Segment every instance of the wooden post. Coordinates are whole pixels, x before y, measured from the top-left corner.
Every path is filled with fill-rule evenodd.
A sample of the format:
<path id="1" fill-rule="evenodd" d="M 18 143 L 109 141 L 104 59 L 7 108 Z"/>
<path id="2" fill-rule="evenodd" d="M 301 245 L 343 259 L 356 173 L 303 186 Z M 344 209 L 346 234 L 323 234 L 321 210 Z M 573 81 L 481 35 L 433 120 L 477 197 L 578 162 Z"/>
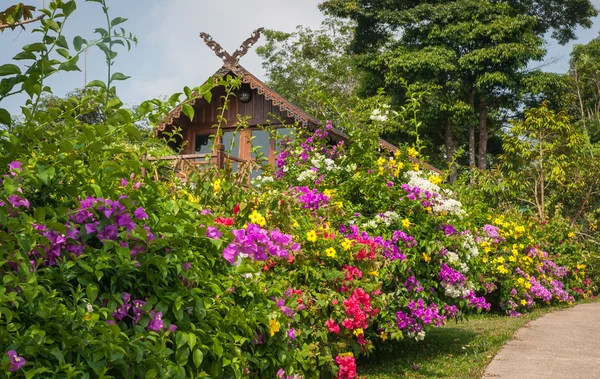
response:
<path id="1" fill-rule="evenodd" d="M 146 171 L 145 167 L 142 167 L 141 169 L 142 177 L 145 177 L 146 175 Z M 143 154 L 141 158 L 142 164 L 146 161 L 146 154 Z"/>
<path id="2" fill-rule="evenodd" d="M 224 166 L 224 161 L 225 155 L 224 150 L 224 146 L 223 144 L 219 144 L 215 147 L 217 147 L 216 152 L 216 164 L 219 169 L 222 169 Z"/>

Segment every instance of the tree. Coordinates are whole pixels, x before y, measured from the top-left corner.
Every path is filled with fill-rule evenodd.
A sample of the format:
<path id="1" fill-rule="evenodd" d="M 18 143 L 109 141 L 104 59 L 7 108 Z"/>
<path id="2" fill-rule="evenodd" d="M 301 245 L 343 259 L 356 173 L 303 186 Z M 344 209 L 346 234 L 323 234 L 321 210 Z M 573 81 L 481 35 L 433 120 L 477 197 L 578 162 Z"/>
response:
<path id="1" fill-rule="evenodd" d="M 454 109 L 464 110 L 466 104 L 471 113 L 464 122 L 468 130 L 469 164 L 474 167 L 477 154 L 479 168 L 485 169 L 487 165 L 487 141 L 490 134 L 488 123 L 491 113 L 503 107 L 515 108 L 525 68 L 532 61 L 542 59 L 545 54 L 544 35 L 552 29 L 552 36 L 562 43 L 574 38 L 574 30 L 579 24 L 588 28 L 597 12 L 589 0 L 572 0 L 504 1 L 492 2 L 484 0 L 439 1 L 414 1 L 326 0 L 319 6 L 329 15 L 348 18 L 356 22 L 353 50 L 361 67 L 371 72 L 364 78 L 393 89 L 400 78 L 413 82 L 420 82 L 439 88 L 439 95 L 446 111 L 439 115 L 443 121 L 436 124 L 446 128 L 446 151 L 453 151 L 453 120 L 456 116 Z M 372 83 L 363 83 L 362 88 L 372 89 Z M 480 137 L 475 141 L 475 125 Z"/>
<path id="2" fill-rule="evenodd" d="M 545 102 L 541 107 L 531 109 L 525 112 L 525 119 L 513 123 L 512 128 L 504 140 L 505 153 L 502 166 L 507 175 L 508 185 L 526 194 L 527 198 L 518 199 L 535 206 L 540 220 L 545 221 L 547 212 L 548 196 L 557 196 L 556 192 L 560 187 L 568 182 L 568 172 L 573 162 L 573 158 L 585 143 L 584 135 L 577 132 L 566 113 L 552 111 Z"/>
<path id="3" fill-rule="evenodd" d="M 287 33 L 271 30 L 265 30 L 266 44 L 257 48 L 257 54 L 264 59 L 263 65 L 268 75 L 267 84 L 287 99 L 316 116 L 326 118 L 330 116 L 331 106 L 338 106 L 344 108 L 350 108 L 355 103 L 353 99 L 358 82 L 359 74 L 353 63 L 348 51 L 352 37 L 352 24 L 338 20 L 328 19 L 322 23 L 321 28 L 316 30 L 299 26 L 294 33 Z"/>
<path id="4" fill-rule="evenodd" d="M 600 36 L 584 45 L 576 45 L 571 53 L 570 68 L 569 73 L 573 81 L 574 91 L 577 98 L 579 117 L 585 130 L 588 131 L 593 142 L 600 140 Z"/>

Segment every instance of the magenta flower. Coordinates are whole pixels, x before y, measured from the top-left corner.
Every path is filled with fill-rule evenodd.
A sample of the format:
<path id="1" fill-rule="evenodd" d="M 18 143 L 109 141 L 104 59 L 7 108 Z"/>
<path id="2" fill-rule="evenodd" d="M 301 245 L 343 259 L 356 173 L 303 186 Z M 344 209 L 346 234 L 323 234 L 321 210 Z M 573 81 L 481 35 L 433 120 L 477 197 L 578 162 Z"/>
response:
<path id="1" fill-rule="evenodd" d="M 15 176 L 18 174 L 16 173 L 22 172 L 22 163 L 18 161 L 14 161 L 10 163 L 9 162 L 8 168 L 9 166 L 9 171 L 11 174 L 11 175 Z"/>
<path id="2" fill-rule="evenodd" d="M 128 181 L 124 178 L 122 179 L 121 180 L 121 184 L 120 182 L 121 187 L 126 187 L 128 185 Z"/>
<path id="3" fill-rule="evenodd" d="M 134 212 L 134 216 L 138 219 L 148 219 L 148 216 L 145 211 L 143 207 L 138 207 Z"/>
<path id="4" fill-rule="evenodd" d="M 9 357 L 10 359 L 10 363 L 9 372 L 13 372 L 18 370 L 26 364 L 26 360 L 23 357 L 19 356 L 15 350 L 11 350 L 6 353 Z"/>
<path id="5" fill-rule="evenodd" d="M 169 332 L 173 333 L 174 332 L 176 331 L 178 327 L 174 324 L 170 324 L 169 328 Z"/>

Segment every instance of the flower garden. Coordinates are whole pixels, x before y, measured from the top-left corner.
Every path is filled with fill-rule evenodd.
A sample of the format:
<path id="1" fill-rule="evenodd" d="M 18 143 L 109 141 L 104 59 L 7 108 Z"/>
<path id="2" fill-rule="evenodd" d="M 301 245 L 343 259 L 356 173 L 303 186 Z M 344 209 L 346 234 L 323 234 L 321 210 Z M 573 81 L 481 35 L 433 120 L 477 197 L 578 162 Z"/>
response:
<path id="1" fill-rule="evenodd" d="M 330 123 L 313 133 L 282 141 L 283 148 L 275 168 L 257 179 L 252 190 L 241 190 L 232 185 L 225 172 L 214 172 L 183 183 L 174 178 L 160 183 L 140 174 L 141 161 L 122 156 L 123 161 L 138 169 L 125 173 L 117 162 L 101 162 L 86 154 L 94 142 L 79 144 L 77 151 L 54 154 L 36 153 L 21 160 L 5 163 L 0 214 L 3 253 L 2 342 L 8 353 L 3 365 L 7 372 L 67 375 L 196 377 L 322 377 L 355 378 L 358 356 L 373 354 L 390 340 L 427 338 L 427 330 L 472 313 L 499 310 L 513 316 L 550 303 L 571 303 L 593 293 L 585 262 L 553 254 L 553 245 L 545 240 L 545 228 L 530 221 L 491 213 L 474 217 L 437 174 L 423 171 L 407 157 L 418 157 L 418 151 L 409 147 L 388 155 L 374 151 L 369 157 L 342 143 L 331 145 L 326 142 Z M 84 159 L 102 175 L 80 175 Z"/>
<path id="2" fill-rule="evenodd" d="M 116 43 L 105 44 L 107 38 L 129 43 L 135 40 L 125 32 L 100 36 L 97 41 L 74 40 L 75 58 L 63 47 L 63 61 L 49 59 L 52 49 L 65 45 L 55 24 L 43 22 L 43 43 L 23 47 L 35 62 L 24 74 L 0 65 L 14 80 L 1 80 L 0 100 L 19 82 L 29 96 L 21 124 L 0 132 L 0 373 L 9 378 L 116 378 L 356 378 L 361 358 L 376 354 L 402 339 L 426 340 L 431 329 L 480 313 L 493 312 L 515 317 L 552 304 L 569 304 L 596 294 L 594 247 L 576 236 L 579 229 L 558 215 L 543 220 L 514 208 L 488 207 L 475 182 L 449 184 L 446 175 L 425 170 L 421 145 L 406 144 L 392 152 L 379 148 L 378 124 L 386 121 L 376 105 L 365 111 L 370 117 L 369 129 L 342 118 L 334 125 L 349 134 L 349 142 L 331 140 L 332 122 L 325 120 L 315 131 L 299 128 L 290 137 L 282 137 L 267 127 L 280 142 L 276 165 L 263 165 L 261 175 L 244 187 L 232 167 L 199 169 L 183 182 L 165 162 L 143 158 L 173 154 L 166 142 L 137 127 L 143 120 L 156 127 L 179 100 L 181 93 L 165 101 L 151 100 L 133 110 L 124 108 L 111 84 L 125 75 L 109 74 L 109 82 L 90 85 L 98 89 L 46 109 L 39 105 L 45 77 L 72 68 L 84 45 L 105 50 L 110 68 Z M 47 19 L 64 21 L 75 9 L 74 2 L 53 1 Z M 210 101 L 210 89 L 184 90 L 188 100 L 196 95 Z M 239 86 L 235 79 L 223 78 L 215 86 Z M 99 122 L 87 122 L 84 116 L 96 115 Z"/>

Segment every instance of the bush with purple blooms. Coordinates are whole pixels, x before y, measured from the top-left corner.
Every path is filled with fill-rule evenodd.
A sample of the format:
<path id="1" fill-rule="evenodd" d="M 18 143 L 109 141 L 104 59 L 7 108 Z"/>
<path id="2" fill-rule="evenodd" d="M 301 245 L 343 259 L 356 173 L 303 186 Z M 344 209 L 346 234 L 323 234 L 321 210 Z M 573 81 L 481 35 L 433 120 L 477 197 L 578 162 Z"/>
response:
<path id="1" fill-rule="evenodd" d="M 159 125 L 166 112 L 179 102 L 179 94 L 166 101 L 145 101 L 135 112 L 122 107 L 112 83 L 92 83 L 100 89 L 41 112 L 38 107 L 46 73 L 56 72 L 37 68 L 55 65 L 57 70 L 74 69 L 75 57 L 60 64 L 35 49 L 33 70 L 0 82 L 0 94 L 16 82 L 31 85 L 32 78 L 41 78 L 34 88 L 26 87 L 32 108 L 25 108 L 22 124 L 0 132 L 0 312 L 0 372 L 11 377 L 326 378 L 356 378 L 356 358 L 389 347 L 392 340 L 427 338 L 428 330 L 470 313 L 499 308 L 514 316 L 550 302 L 571 302 L 595 289 L 575 244 L 571 255 L 562 254 L 567 243 L 547 242 L 558 226 L 540 227 L 523 218 L 500 218 L 491 211 L 472 213 L 478 204 L 463 205 L 439 175 L 422 169 L 418 150 L 405 146 L 393 152 L 381 151 L 377 133 L 342 117 L 337 126 L 345 128 L 352 143 L 331 139 L 332 123 L 283 141 L 275 167 L 266 167 L 252 191 L 245 190 L 231 168 L 200 170 L 182 182 L 166 164 L 145 159 L 149 155 L 172 155 L 164 141 L 154 140 L 137 127 L 144 119 Z M 119 41 L 135 42 L 133 36 L 110 33 L 94 41 L 77 40 L 73 55 L 97 43 L 111 61 Z M 210 100 L 212 85 L 223 85 L 226 93 L 240 85 L 239 79 L 223 78 L 184 93 Z M 75 11 L 75 2 L 52 0 L 48 20 L 63 19 Z M 57 43 L 69 45 L 49 23 L 42 24 L 44 51 L 52 51 Z M 82 121 L 90 111 L 98 115 L 97 124 Z"/>

